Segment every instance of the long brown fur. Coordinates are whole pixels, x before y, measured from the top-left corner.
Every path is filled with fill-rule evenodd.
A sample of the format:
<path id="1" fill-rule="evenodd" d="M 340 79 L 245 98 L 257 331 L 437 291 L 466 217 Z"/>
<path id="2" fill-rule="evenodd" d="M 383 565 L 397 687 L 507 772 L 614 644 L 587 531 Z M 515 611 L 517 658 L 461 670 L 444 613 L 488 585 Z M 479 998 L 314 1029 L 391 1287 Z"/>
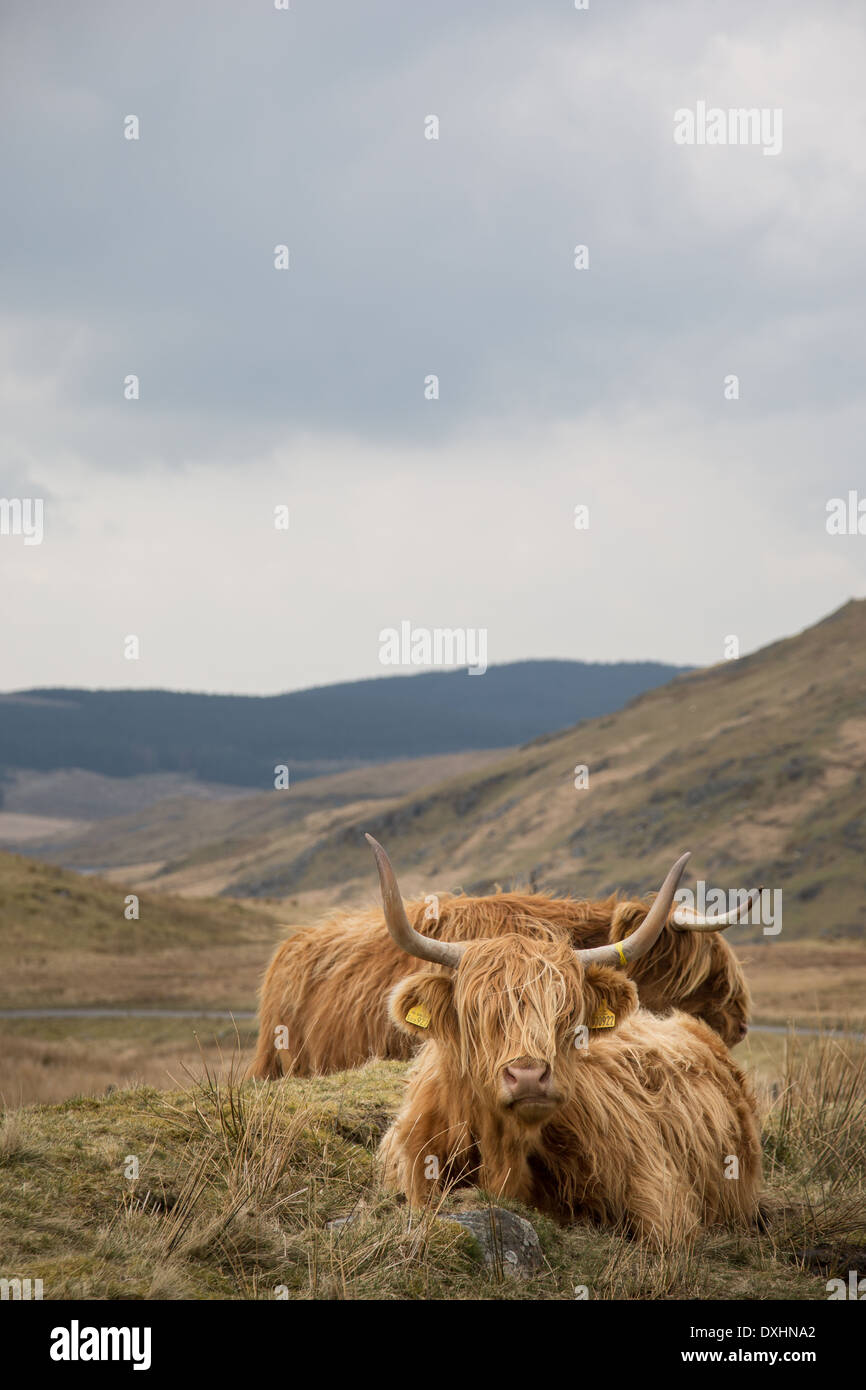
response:
<path id="1" fill-rule="evenodd" d="M 563 1222 L 584 1219 L 621 1226 L 637 1236 L 661 1244 L 684 1239 L 702 1223 L 750 1224 L 755 1220 L 761 1175 L 760 1146 L 754 1096 L 720 1038 L 705 1024 L 679 1011 L 661 1019 L 637 1007 L 637 991 L 622 971 L 594 964 L 585 970 L 560 932 L 541 929 L 536 939 L 515 935 L 472 944 L 456 973 L 429 965 L 405 979 L 391 992 L 391 1015 L 396 1027 L 425 1041 L 411 1070 L 405 1103 L 379 1148 L 386 1183 L 418 1207 L 436 1199 L 444 1184 L 476 1183 L 497 1197 L 510 1197 L 536 1206 Z M 560 1106 L 544 1124 L 525 1123 L 504 1105 L 496 1083 L 504 1065 L 522 1056 L 547 1061 Z M 614 1010 L 617 1024 L 611 1030 L 589 1032 L 587 1048 L 574 1047 L 574 1028 L 588 1024 L 601 1002 Z M 429 1010 L 429 1027 L 415 1028 L 405 1015 L 417 1003 Z"/>
<path id="2" fill-rule="evenodd" d="M 373 1058 L 408 1058 L 416 1048 L 413 1040 L 393 1027 L 386 1000 L 390 990 L 417 967 L 386 933 L 381 907 L 360 912 L 338 914 L 319 926 L 300 930 L 280 945 L 270 963 L 261 990 L 259 1041 L 251 1075 L 272 1080 L 282 1075 L 326 1073 L 360 1065 Z M 599 901 L 558 898 L 543 894 L 502 893 L 484 897 L 440 894 L 438 920 L 431 920 L 426 899 L 405 903 L 409 920 L 423 934 L 457 942 L 511 933 L 537 935 L 538 922 L 557 928 L 569 943 L 584 947 L 620 939 L 641 921 L 650 907 L 647 901 L 621 901 L 615 896 Z M 731 948 L 720 935 L 679 932 L 667 925 L 654 951 L 626 971 L 638 986 L 642 1006 L 659 1013 L 676 1008 L 704 1019 L 732 1047 L 745 1033 L 750 1001 L 745 980 Z"/>

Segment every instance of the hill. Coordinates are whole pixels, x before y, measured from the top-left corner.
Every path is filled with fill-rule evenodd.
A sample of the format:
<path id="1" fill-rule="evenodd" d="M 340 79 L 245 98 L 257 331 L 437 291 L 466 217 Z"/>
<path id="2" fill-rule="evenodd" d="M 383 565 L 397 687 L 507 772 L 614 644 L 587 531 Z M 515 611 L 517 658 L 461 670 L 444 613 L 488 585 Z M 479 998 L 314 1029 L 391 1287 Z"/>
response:
<path id="1" fill-rule="evenodd" d="M 184 894 L 220 894 L 244 898 L 300 898 L 308 915 L 331 902 L 371 898 L 375 884 L 363 831 L 370 830 L 388 846 L 407 893 L 459 887 L 476 892 L 521 881 L 592 897 L 614 889 L 642 893 L 656 887 L 672 859 L 686 846 L 693 851 L 690 882 L 703 877 L 714 887 L 764 886 L 782 892 L 784 936 L 862 937 L 866 911 L 866 701 L 866 602 L 852 602 L 814 627 L 744 658 L 682 676 L 633 700 L 626 708 L 508 751 L 440 764 L 383 765 L 306 781 L 299 788 L 205 803 L 182 797 L 150 807 L 137 815 L 100 821 L 83 836 L 32 850 L 73 865 L 103 868 L 119 879 Z M 587 767 L 588 786 L 575 788 L 575 767 Z"/>
<path id="2" fill-rule="evenodd" d="M 224 804 L 219 838 L 194 835 L 196 810 L 188 803 L 173 855 L 144 873 L 173 891 L 271 897 L 291 894 L 370 895 L 373 874 L 363 832 L 369 830 L 388 846 L 407 892 L 461 887 L 478 891 L 522 881 L 593 897 L 617 888 L 632 892 L 653 889 L 674 857 L 686 846 L 692 850 L 691 874 L 723 888 L 761 884 L 782 891 L 785 935 L 862 936 L 866 912 L 866 702 L 866 601 L 853 602 L 806 631 L 747 657 L 683 676 L 637 698 L 621 711 L 581 723 L 405 795 L 375 798 L 364 788 L 338 806 L 309 808 L 288 823 L 288 802 L 274 802 L 279 793 Z M 134 826 L 128 825 L 114 848 L 117 862 L 142 863 Z M 241 827 L 249 815 L 256 827 L 244 843 L 231 842 L 231 823 Z M 575 767 L 588 769 L 588 787 L 575 788 Z"/>
<path id="3" fill-rule="evenodd" d="M 126 918 L 128 889 L 14 855 L 0 854 L 0 1008 L 137 1006 L 252 1008 L 258 979 L 273 941 L 279 936 L 276 914 L 272 906 L 222 900 L 206 902 L 144 892 L 139 895 L 137 920 Z"/>
<path id="4" fill-rule="evenodd" d="M 151 690 L 34 689 L 0 696 L 0 770 L 24 769 L 49 772 L 73 768 L 114 777 L 178 774 L 214 785 L 272 788 L 275 764 L 287 764 L 294 781 L 373 762 L 475 749 L 505 748 L 580 719 L 616 710 L 638 693 L 668 681 L 682 669 L 654 662 L 586 663 L 575 661 L 526 661 L 489 668 L 483 675 L 471 677 L 465 671 L 433 672 L 365 680 L 264 697 L 214 695 Z"/>
<path id="5" fill-rule="evenodd" d="M 348 770 L 291 782 L 289 788 L 251 795 L 249 791 L 164 773 L 116 779 L 74 769 L 41 772 L 19 771 L 11 774 L 5 810 L 0 810 L 0 846 L 86 868 L 123 866 L 135 859 L 143 863 L 159 863 L 170 857 L 220 843 L 254 843 L 258 836 L 310 814 L 354 802 L 394 799 L 500 756 L 496 749 L 365 764 Z"/>
<path id="6" fill-rule="evenodd" d="M 369 830 L 385 843 L 406 879 L 431 891 L 431 879 L 481 890 L 496 881 L 530 880 L 573 891 L 639 890 L 658 883 L 661 873 L 685 846 L 693 850 L 692 870 L 726 886 L 763 884 L 784 891 L 785 928 L 862 935 L 866 918 L 866 601 L 853 602 L 804 633 L 747 657 L 684 676 L 635 700 L 624 710 L 542 738 L 485 768 L 408 798 L 381 814 L 336 825 L 272 874 L 237 876 L 230 888 L 235 893 L 294 891 L 339 876 L 370 877 L 362 831 Z M 588 788 L 575 789 L 574 767 L 588 768 Z"/>

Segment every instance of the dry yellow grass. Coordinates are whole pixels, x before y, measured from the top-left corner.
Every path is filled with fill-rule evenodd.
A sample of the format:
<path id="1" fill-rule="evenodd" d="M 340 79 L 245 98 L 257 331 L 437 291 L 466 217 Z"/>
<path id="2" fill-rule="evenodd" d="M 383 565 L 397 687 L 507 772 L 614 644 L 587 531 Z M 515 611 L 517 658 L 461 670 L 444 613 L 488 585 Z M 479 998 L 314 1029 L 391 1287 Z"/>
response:
<path id="1" fill-rule="evenodd" d="M 779 938 L 770 942 L 744 946 L 737 951 L 744 965 L 754 999 L 754 1017 L 759 1022 L 778 1025 L 792 1022 L 802 1027 L 839 1026 L 847 1024 L 856 1029 L 866 1028 L 866 942 L 792 941 Z"/>
<path id="2" fill-rule="evenodd" d="M 217 900 L 203 903 L 152 893 L 140 894 L 137 918 L 126 918 L 128 888 L 4 853 L 0 857 L 0 961 L 0 1008 L 103 1005 L 250 1008 L 272 944 L 282 932 L 274 906 Z"/>
<path id="3" fill-rule="evenodd" d="M 167 1089 L 190 1076 L 200 1076 L 207 1067 L 217 1072 L 239 1047 L 243 1056 L 251 1055 L 255 1039 L 251 1022 L 241 1020 L 234 1024 L 211 1019 L 90 1019 L 0 1020 L 0 1108 L 60 1102 L 74 1096 L 104 1095 L 109 1089 L 143 1085 Z"/>

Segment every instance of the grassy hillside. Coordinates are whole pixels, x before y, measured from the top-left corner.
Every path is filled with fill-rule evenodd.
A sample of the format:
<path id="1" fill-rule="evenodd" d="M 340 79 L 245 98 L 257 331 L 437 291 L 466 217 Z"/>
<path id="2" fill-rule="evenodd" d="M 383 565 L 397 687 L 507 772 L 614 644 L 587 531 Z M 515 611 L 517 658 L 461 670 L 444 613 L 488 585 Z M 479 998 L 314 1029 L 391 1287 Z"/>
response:
<path id="1" fill-rule="evenodd" d="M 43 1280 L 45 1298 L 460 1299 L 573 1299 L 575 1285 L 586 1285 L 590 1298 L 826 1299 L 826 1280 L 863 1265 L 865 1236 L 863 1050 L 835 1045 L 790 1054 L 776 1099 L 763 1092 L 767 1229 L 759 1232 L 703 1231 L 690 1243 L 660 1257 L 612 1232 L 581 1225 L 561 1229 L 533 1210 L 505 1201 L 534 1224 L 543 1246 L 544 1268 L 524 1281 L 479 1265 L 477 1250 L 457 1226 L 436 1220 L 437 1212 L 484 1208 L 497 1194 L 452 1193 L 428 1213 L 410 1215 L 400 1202 L 381 1190 L 372 1154 L 400 1099 L 402 1064 L 380 1062 L 354 1072 L 272 1086 L 205 1080 L 179 1093 L 142 1088 L 5 1115 L 0 1129 L 0 1275 Z M 340 1216 L 355 1218 L 341 1229 L 327 1224 Z"/>
<path id="2" fill-rule="evenodd" d="M 74 867 L 125 868 L 135 862 L 139 880 L 150 871 L 164 880 L 177 859 L 205 864 L 254 849 L 269 836 L 346 806 L 363 806 L 390 803 L 469 769 L 479 769 L 499 755 L 488 750 L 379 763 L 309 779 L 283 790 L 252 795 L 234 790 L 234 796 L 191 797 L 188 792 L 171 794 L 154 802 L 149 800 L 126 813 L 99 818 L 96 823 L 68 823 L 60 834 L 40 832 L 40 825 L 55 793 L 58 775 L 44 774 L 38 793 L 33 791 L 36 774 L 19 775 L 9 807 L 22 803 L 40 806 L 39 815 L 19 815 L 17 819 L 35 823 L 28 832 L 27 852 Z M 107 779 L 116 795 L 155 779 Z M 0 844 L 11 815 L 12 811 L 0 813 Z M 69 779 L 76 783 L 84 774 L 68 773 Z"/>
<path id="3" fill-rule="evenodd" d="M 254 1044 L 254 1014 L 258 982 L 275 942 L 286 934 L 273 905 L 182 899 L 150 893 L 140 894 L 138 921 L 124 918 L 128 888 L 4 853 L 0 857 L 0 1009 L 36 1010 L 69 1008 L 187 1010 L 199 1016 L 178 1018 L 122 1017 L 54 1018 L 0 1017 L 0 1104 L 14 1105 L 53 1100 L 141 1081 L 164 1087 L 205 1064 L 215 1066 L 238 1045 L 248 1054 Z M 240 1017 L 207 1018 L 207 1011 L 236 1012 Z"/>
<path id="4" fill-rule="evenodd" d="M 43 1017 L 0 1017 L 0 1108 L 63 1102 L 74 1096 L 100 1096 L 111 1090 L 144 1085 L 156 1088 L 173 1088 L 206 1069 L 219 1070 L 237 1050 L 246 1058 L 252 1057 L 256 1038 L 256 1022 L 251 1010 L 217 1017 L 191 1010 L 188 1017 L 162 1017 L 156 1004 L 152 1013 L 133 1016 Z"/>
<path id="5" fill-rule="evenodd" d="M 387 845 L 407 890 L 429 892 L 458 885 L 478 891 L 523 880 L 592 897 L 616 888 L 637 892 L 655 888 L 672 860 L 685 846 L 693 851 L 690 873 L 720 887 L 762 884 L 783 891 L 784 934 L 861 937 L 866 916 L 866 703 L 866 601 L 850 603 L 819 625 L 748 657 L 677 679 L 635 700 L 624 710 L 535 741 L 504 758 L 386 806 L 344 807 L 335 815 L 308 818 L 288 833 L 276 834 L 242 858 L 227 856 L 222 880 L 211 870 L 210 887 L 241 896 L 287 894 L 353 879 L 366 890 L 372 873 L 362 833 L 368 829 Z M 575 766 L 588 767 L 589 789 L 574 789 Z"/>
<path id="6" fill-rule="evenodd" d="M 374 769 L 308 782 L 286 792 L 207 804 L 182 799 L 153 806 L 136 816 L 99 822 L 86 837 L 53 852 L 69 863 L 106 865 L 124 879 L 179 893 L 308 899 L 313 908 L 338 897 L 351 902 L 370 895 L 374 882 L 363 832 L 368 829 L 387 844 L 408 892 L 456 888 L 479 891 L 522 881 L 593 897 L 617 888 L 638 893 L 654 889 L 671 861 L 685 846 L 693 851 L 690 874 L 722 888 L 759 884 L 783 891 L 783 936 L 861 937 L 866 919 L 866 703 L 866 601 L 850 603 L 819 625 L 748 657 L 679 678 L 632 701 L 626 708 L 484 760 L 411 784 Z M 575 766 L 588 767 L 589 788 L 574 788 Z"/>
<path id="7" fill-rule="evenodd" d="M 140 894 L 138 920 L 125 919 L 126 888 L 5 853 L 0 856 L 0 1007 L 147 1006 L 213 1008 L 251 1007 L 260 972 L 279 929 L 273 907 L 225 901 L 205 902 L 147 893 Z"/>

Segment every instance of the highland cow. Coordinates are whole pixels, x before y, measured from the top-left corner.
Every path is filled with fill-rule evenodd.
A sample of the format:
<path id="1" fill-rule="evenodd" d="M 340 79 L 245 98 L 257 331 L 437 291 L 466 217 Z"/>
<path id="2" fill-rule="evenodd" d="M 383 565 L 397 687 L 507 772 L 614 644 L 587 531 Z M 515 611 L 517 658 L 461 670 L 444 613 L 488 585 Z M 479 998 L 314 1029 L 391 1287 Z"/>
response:
<path id="1" fill-rule="evenodd" d="M 319 926 L 301 930 L 280 945 L 270 963 L 261 989 L 259 1042 L 250 1074 L 262 1079 L 277 1079 L 280 1075 L 325 1073 L 361 1065 L 373 1058 L 407 1059 L 418 1044 L 392 1024 L 387 1005 L 388 992 L 414 967 L 383 929 L 381 908 L 356 913 L 340 913 Z M 745 1036 L 750 1002 L 745 979 L 733 951 L 718 933 L 748 910 L 752 898 L 740 911 L 708 920 L 682 909 L 670 914 L 655 950 L 627 967 L 644 1007 L 659 1014 L 675 1008 L 703 1019 L 732 1047 Z M 441 894 L 433 904 L 420 900 L 405 904 L 412 925 L 429 937 L 456 942 L 508 934 L 533 935 L 555 928 L 571 946 L 586 948 L 625 938 L 649 913 L 648 901 L 621 901 L 615 896 L 595 902 L 514 892 L 481 897 Z"/>
<path id="2" fill-rule="evenodd" d="M 395 1025 L 425 1042 L 411 1070 L 404 1106 L 379 1146 L 386 1184 L 417 1206 L 436 1202 L 444 1188 L 468 1183 L 539 1208 L 562 1222 L 584 1219 L 615 1226 L 659 1245 L 683 1240 L 702 1224 L 752 1225 L 756 1219 L 761 1175 L 760 1143 L 753 1094 L 722 1042 L 707 1025 L 677 1010 L 665 1019 L 638 1008 L 636 986 L 617 968 L 650 953 L 664 927 L 688 854 L 677 860 L 640 926 L 621 942 L 576 951 L 556 928 L 531 936 L 511 934 L 456 943 L 423 937 L 409 922 L 386 852 L 368 835 L 376 855 L 388 933 L 404 953 L 429 963 L 395 986 L 389 1002 Z"/>

